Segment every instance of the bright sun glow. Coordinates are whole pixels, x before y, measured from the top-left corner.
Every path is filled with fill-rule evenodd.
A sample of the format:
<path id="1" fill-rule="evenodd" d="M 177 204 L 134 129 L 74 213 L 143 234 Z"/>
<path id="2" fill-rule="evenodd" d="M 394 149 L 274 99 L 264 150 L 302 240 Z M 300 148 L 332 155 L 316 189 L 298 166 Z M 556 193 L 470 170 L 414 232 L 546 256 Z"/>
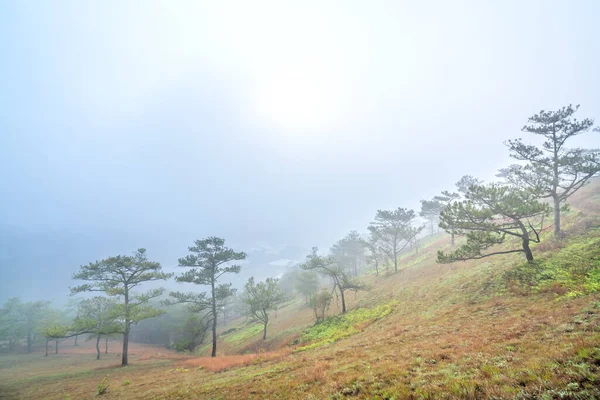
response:
<path id="1" fill-rule="evenodd" d="M 253 112 L 261 119 L 288 133 L 316 131 L 330 128 L 339 118 L 341 104 L 332 85 L 322 78 L 305 73 L 288 73 L 275 76 L 270 76 L 267 82 L 262 82 L 256 92 Z"/>

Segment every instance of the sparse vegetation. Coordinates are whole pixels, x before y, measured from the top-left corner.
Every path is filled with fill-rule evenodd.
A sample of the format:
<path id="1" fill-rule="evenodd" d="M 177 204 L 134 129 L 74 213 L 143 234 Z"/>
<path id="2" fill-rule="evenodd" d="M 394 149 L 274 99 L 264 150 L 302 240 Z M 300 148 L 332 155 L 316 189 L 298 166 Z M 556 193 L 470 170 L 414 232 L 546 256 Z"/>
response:
<path id="1" fill-rule="evenodd" d="M 326 314 L 330 307 L 333 297 L 331 293 L 327 289 L 323 289 L 320 291 L 312 294 L 309 299 L 309 305 L 313 310 L 315 317 L 315 321 L 317 324 L 325 320 Z"/>
<path id="2" fill-rule="evenodd" d="M 97 385 L 97 390 L 96 395 L 99 396 L 106 394 L 110 386 L 109 381 L 109 377 L 107 376 L 105 376 L 103 380 Z"/>
<path id="3" fill-rule="evenodd" d="M 300 338 L 300 342 L 305 344 L 295 351 L 303 351 L 327 345 L 357 333 L 373 322 L 386 316 L 393 310 L 394 303 L 379 306 L 372 309 L 361 308 L 356 310 L 351 311 L 343 315 L 328 317 L 321 322 L 303 332 Z"/>

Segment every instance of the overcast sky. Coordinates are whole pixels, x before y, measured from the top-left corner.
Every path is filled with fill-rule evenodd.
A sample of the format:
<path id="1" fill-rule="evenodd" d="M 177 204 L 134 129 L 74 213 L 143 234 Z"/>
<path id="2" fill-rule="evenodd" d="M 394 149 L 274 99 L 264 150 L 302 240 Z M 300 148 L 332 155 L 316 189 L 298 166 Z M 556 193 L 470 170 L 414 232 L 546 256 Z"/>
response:
<path id="1" fill-rule="evenodd" d="M 363 232 L 378 208 L 418 207 L 419 201 L 451 187 L 464 173 L 491 180 L 497 169 L 510 163 L 503 140 L 519 137 L 528 117 L 542 109 L 555 109 L 570 103 L 582 105 L 577 117 L 600 118 L 600 2 L 596 1 L 284 1 L 4 1 L 0 2 L 0 264 L 0 300 L 12 295 L 59 297 L 68 293 L 69 277 L 80 264 L 147 246 L 149 256 L 172 268 L 194 239 L 212 235 L 223 236 L 235 249 L 251 252 L 249 271 L 260 279 L 278 271 L 273 267 L 305 254 L 313 244 L 326 248 L 353 228 Z M 600 147 L 598 133 L 589 133 L 575 144 Z"/>

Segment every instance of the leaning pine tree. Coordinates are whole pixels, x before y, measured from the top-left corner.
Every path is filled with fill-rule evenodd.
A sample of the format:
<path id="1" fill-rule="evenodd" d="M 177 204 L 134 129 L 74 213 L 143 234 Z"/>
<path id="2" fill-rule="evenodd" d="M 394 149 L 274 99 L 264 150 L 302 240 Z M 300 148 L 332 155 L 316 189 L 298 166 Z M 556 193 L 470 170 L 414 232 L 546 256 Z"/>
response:
<path id="1" fill-rule="evenodd" d="M 593 121 L 587 118 L 580 121 L 572 117 L 580 106 L 573 107 L 569 105 L 556 111 L 543 111 L 529 118 L 529 125 L 523 126 L 522 131 L 541 136 L 544 140 L 541 146 L 527 145 L 520 139 L 510 140 L 506 143 L 510 151 L 511 157 L 524 162 L 524 165 L 514 165 L 500 171 L 500 175 L 512 183 L 524 187 L 532 188 L 540 191 L 542 198 L 552 198 L 554 217 L 554 236 L 559 239 L 561 235 L 560 218 L 561 206 L 591 178 L 600 172 L 600 150 L 596 149 L 569 148 L 565 146 L 568 139 L 587 131 L 593 126 Z"/>
<path id="2" fill-rule="evenodd" d="M 465 195 L 466 200 L 452 203 L 441 212 L 440 226 L 445 229 L 451 229 L 454 233 L 466 236 L 467 241 L 453 252 L 447 253 L 438 250 L 438 263 L 451 263 L 455 261 L 484 258 L 492 255 L 523 252 L 528 262 L 533 262 L 533 254 L 530 246 L 531 242 L 540 243 L 539 232 L 533 225 L 544 218 L 549 212 L 549 205 L 537 201 L 538 194 L 530 190 L 495 184 L 471 186 Z M 514 248 L 492 251 L 487 250 L 503 243 L 509 238 L 517 238 L 521 243 Z"/>

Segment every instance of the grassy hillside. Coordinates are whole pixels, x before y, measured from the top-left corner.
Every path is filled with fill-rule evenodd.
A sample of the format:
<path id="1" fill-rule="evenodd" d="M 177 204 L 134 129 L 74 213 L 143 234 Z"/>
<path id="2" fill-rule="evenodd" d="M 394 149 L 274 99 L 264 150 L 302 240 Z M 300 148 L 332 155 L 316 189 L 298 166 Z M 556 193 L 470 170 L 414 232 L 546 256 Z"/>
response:
<path id="1" fill-rule="evenodd" d="M 442 265 L 435 263 L 437 249 L 450 249 L 449 238 L 441 233 L 427 240 L 419 252 L 403 255 L 401 272 L 363 277 L 371 290 L 348 295 L 349 314 L 331 318 L 314 327 L 312 312 L 299 300 L 279 310 L 269 327 L 268 340 L 261 341 L 261 328 L 236 320 L 223 329 L 218 359 L 178 355 L 161 349 L 139 346 L 134 351 L 131 367 L 116 368 L 118 353 L 113 353 L 105 360 L 95 362 L 92 355 L 66 349 L 62 355 L 45 358 L 38 355 L 0 356 L 0 398 L 91 398 L 95 393 L 98 385 L 107 375 L 110 386 L 103 399 L 145 398 L 168 399 L 206 398 L 332 399 L 351 398 L 388 399 L 421 398 L 541 398 L 580 399 L 600 397 L 600 195 L 600 182 L 596 180 L 577 194 L 565 219 L 566 238 L 558 243 L 551 238 L 551 227 L 544 230 L 542 243 L 533 249 L 537 262 L 532 266 L 524 265 L 521 254 L 502 255 L 481 260 Z M 339 306 L 334 300 L 330 314 L 339 314 Z"/>

